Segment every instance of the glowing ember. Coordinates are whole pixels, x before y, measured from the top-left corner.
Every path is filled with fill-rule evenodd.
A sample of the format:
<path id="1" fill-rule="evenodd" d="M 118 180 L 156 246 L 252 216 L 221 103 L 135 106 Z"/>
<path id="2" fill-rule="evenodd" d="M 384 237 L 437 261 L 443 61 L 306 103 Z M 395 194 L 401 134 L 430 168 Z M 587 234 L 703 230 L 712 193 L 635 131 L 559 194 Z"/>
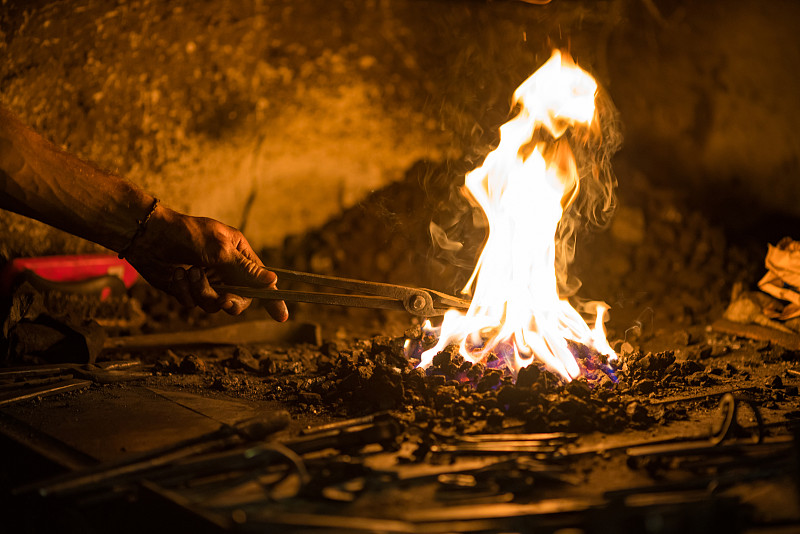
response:
<path id="1" fill-rule="evenodd" d="M 420 366 L 427 367 L 434 356 L 449 344 L 458 343 L 462 355 L 471 362 L 480 362 L 492 352 L 504 357 L 509 368 L 515 373 L 538 357 L 549 368 L 569 380 L 580 375 L 580 368 L 568 347 L 567 340 L 583 343 L 612 358 L 617 357 L 606 341 L 603 320 L 607 305 L 596 302 L 597 319 L 591 328 L 568 301 L 559 297 L 556 269 L 557 231 L 562 215 L 579 194 L 580 179 L 573 152 L 565 133 L 579 128 L 588 137 L 599 132 L 595 102 L 597 84 L 592 77 L 556 50 L 550 60 L 524 82 L 514 93 L 514 105 L 520 104 L 519 113 L 500 128 L 500 144 L 486 158 L 480 167 L 467 174 L 465 184 L 466 193 L 484 210 L 490 228 L 487 241 L 472 275 L 463 291 L 474 295 L 467 314 L 452 310 L 445 315 L 437 345 L 422 354 Z M 570 136 L 573 140 L 579 135 L 573 131 Z"/>

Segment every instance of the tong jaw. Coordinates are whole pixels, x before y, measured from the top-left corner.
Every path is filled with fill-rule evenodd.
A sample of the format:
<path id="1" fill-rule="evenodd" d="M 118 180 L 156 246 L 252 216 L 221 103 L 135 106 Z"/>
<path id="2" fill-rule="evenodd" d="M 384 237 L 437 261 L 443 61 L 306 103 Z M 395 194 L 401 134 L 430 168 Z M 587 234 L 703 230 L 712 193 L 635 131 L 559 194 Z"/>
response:
<path id="1" fill-rule="evenodd" d="M 413 315 L 426 316 L 441 314 L 434 302 L 431 290 L 413 288 L 399 285 L 351 279 L 280 269 L 269 268 L 282 279 L 289 281 L 297 281 L 342 289 L 352 290 L 371 295 L 379 296 L 397 300 L 407 312 Z"/>

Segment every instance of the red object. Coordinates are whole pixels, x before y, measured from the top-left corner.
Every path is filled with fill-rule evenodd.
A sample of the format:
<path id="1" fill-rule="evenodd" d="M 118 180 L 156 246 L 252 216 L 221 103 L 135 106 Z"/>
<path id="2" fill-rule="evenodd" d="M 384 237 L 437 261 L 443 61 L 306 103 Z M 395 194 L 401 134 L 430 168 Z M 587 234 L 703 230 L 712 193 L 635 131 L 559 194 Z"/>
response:
<path id="1" fill-rule="evenodd" d="M 126 287 L 130 287 L 138 278 L 138 274 L 128 262 L 114 255 L 106 254 L 82 254 L 71 255 L 18 258 L 11 260 L 0 273 L 0 293 L 7 295 L 10 291 L 16 278 L 25 271 L 31 271 L 41 277 L 54 282 L 76 282 L 109 275 L 115 276 L 121 279 Z"/>

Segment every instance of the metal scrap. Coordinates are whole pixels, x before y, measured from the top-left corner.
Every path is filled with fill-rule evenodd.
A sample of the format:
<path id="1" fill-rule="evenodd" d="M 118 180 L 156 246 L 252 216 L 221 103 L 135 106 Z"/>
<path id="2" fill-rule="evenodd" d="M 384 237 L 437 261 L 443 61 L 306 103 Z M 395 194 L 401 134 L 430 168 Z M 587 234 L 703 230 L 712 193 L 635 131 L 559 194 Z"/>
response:
<path id="1" fill-rule="evenodd" d="M 75 391 L 89 387 L 92 383 L 86 380 L 74 379 L 70 378 L 61 380 L 53 384 L 46 384 L 28 389 L 15 391 L 15 392 L 0 397 L 0 406 L 4 406 L 15 403 L 37 398 L 69 392 Z"/>

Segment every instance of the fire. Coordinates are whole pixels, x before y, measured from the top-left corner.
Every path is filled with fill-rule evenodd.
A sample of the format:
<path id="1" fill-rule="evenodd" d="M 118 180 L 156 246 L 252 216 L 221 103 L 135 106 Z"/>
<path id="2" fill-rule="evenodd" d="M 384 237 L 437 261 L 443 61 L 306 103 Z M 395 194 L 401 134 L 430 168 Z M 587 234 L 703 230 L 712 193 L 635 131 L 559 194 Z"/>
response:
<path id="1" fill-rule="evenodd" d="M 568 347 L 568 339 L 591 347 L 613 359 L 616 355 L 607 342 L 602 320 L 608 306 L 595 302 L 597 317 L 591 328 L 566 299 L 559 296 L 556 268 L 557 230 L 564 211 L 576 200 L 580 189 L 580 178 L 569 139 L 600 134 L 595 101 L 598 90 L 596 80 L 557 50 L 545 64 L 518 87 L 514 94 L 514 106 L 519 105 L 519 113 L 500 128 L 500 144 L 485 159 L 482 165 L 466 175 L 464 192 L 482 208 L 488 221 L 489 235 L 474 271 L 462 292 L 473 295 L 471 305 L 466 314 L 451 309 L 444 317 L 437 345 L 422 354 L 420 366 L 427 367 L 434 356 L 449 344 L 458 343 L 462 355 L 471 362 L 480 362 L 492 352 L 503 357 L 514 374 L 537 358 L 568 381 L 580 375 L 580 367 Z"/>

